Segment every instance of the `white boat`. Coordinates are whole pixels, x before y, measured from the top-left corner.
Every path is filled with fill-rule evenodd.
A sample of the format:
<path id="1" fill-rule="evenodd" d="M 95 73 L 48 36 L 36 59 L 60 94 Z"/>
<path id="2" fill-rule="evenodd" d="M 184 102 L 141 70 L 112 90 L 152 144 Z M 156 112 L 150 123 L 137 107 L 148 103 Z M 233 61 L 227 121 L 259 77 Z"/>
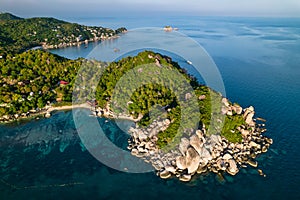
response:
<path id="1" fill-rule="evenodd" d="M 190 65 L 192 65 L 192 62 L 188 60 L 186 62 Z"/>

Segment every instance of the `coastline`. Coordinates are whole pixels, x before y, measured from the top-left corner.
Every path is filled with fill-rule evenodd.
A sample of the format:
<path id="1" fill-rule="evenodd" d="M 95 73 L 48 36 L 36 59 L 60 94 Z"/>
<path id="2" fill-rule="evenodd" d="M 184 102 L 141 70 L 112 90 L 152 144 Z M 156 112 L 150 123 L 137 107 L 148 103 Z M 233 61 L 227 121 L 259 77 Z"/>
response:
<path id="1" fill-rule="evenodd" d="M 49 118 L 51 117 L 53 112 L 58 111 L 68 111 L 73 109 L 80 108 L 87 109 L 91 111 L 91 115 L 97 117 L 102 117 L 110 119 L 116 119 L 129 120 L 135 122 L 139 121 L 142 118 L 134 119 L 133 117 L 122 114 L 123 115 L 117 115 L 110 110 L 92 106 L 87 103 L 83 103 L 81 104 L 77 104 L 58 106 L 47 106 L 39 110 L 33 110 L 30 112 L 19 114 L 12 115 L 8 116 L 4 116 L 0 117 L 0 125 L 3 124 L 7 124 L 16 122 L 20 120 L 29 120 L 35 118 L 43 117 L 45 118 Z"/>
<path id="2" fill-rule="evenodd" d="M 84 103 L 82 104 L 68 105 L 55 107 L 51 107 L 48 109 L 47 109 L 45 113 L 50 113 L 54 111 L 70 110 L 77 108 L 83 108 L 90 109 L 90 106 L 88 104 Z"/>
<path id="3" fill-rule="evenodd" d="M 239 173 L 242 168 L 253 167 L 260 176 L 264 177 L 268 176 L 259 168 L 260 166 L 256 158 L 260 155 L 267 152 L 274 141 L 262 134 L 266 131 L 265 124 L 259 122 L 267 121 L 261 118 L 254 118 L 255 111 L 252 106 L 245 108 L 235 105 L 230 105 L 228 101 L 224 98 L 222 102 L 224 110 L 226 109 L 225 115 L 230 116 L 234 113 L 239 113 L 244 119 L 247 122 L 237 128 L 242 137 L 242 142 L 231 142 L 219 133 L 209 134 L 205 127 L 186 133 L 180 138 L 179 144 L 162 149 L 158 148 L 157 144 L 159 136 L 158 133 L 166 129 L 170 124 L 170 120 L 166 119 L 162 119 L 154 120 L 152 124 L 147 128 L 132 127 L 129 131 L 132 137 L 128 141 L 129 145 L 128 148 L 133 156 L 140 158 L 146 162 L 151 164 L 155 169 L 157 176 L 163 179 L 176 178 L 183 182 L 189 182 L 197 174 L 204 174 L 210 172 L 216 174 L 220 180 L 224 180 L 223 174 L 234 176 Z"/>
<path id="4" fill-rule="evenodd" d="M 227 98 L 244 106 L 254 105 L 257 111 L 257 115 L 267 119 L 266 128 L 266 135 L 274 140 L 268 152 L 259 157 L 258 168 L 251 167 L 241 168 L 239 173 L 234 177 L 223 172 L 223 178 L 217 174 L 209 172 L 196 175 L 190 182 L 184 183 L 177 180 L 174 176 L 169 179 L 163 180 L 152 172 L 138 175 L 116 171 L 96 161 L 94 157 L 90 156 L 88 151 L 81 152 L 80 146 L 71 142 L 62 154 L 58 151 L 60 145 L 65 145 L 65 134 L 72 135 L 72 123 L 64 123 L 73 120 L 72 111 L 53 111 L 52 118 L 36 120 L 37 116 L 31 119 L 22 119 L 15 123 L 2 126 L 2 158 L 3 164 L 2 179 L 9 184 L 13 184 L 19 189 L 1 183 L 3 197 L 18 199 L 28 195 L 34 198 L 49 198 L 49 194 L 52 198 L 70 197 L 85 198 L 89 196 L 93 198 L 123 198 L 134 199 L 138 197 L 149 198 L 154 197 L 178 199 L 196 199 L 200 197 L 210 199 L 259 199 L 286 198 L 295 199 L 300 198 L 298 190 L 300 179 L 299 173 L 300 161 L 297 157 L 300 143 L 299 126 L 300 120 L 297 116 L 297 100 L 300 94 L 297 90 L 300 80 L 296 78 L 300 68 L 297 68 L 297 55 L 296 40 L 283 42 L 278 39 L 295 39 L 292 33 L 297 31 L 297 20 L 278 17 L 274 19 L 267 18 L 219 17 L 199 17 L 176 16 L 166 19 L 170 23 L 174 21 L 174 26 L 179 26 L 181 31 L 191 33 L 191 39 L 205 43 L 211 54 L 217 54 L 216 62 L 222 71 L 222 75 L 226 82 Z M 38 145 L 28 147 L 6 142 L 11 139 L 26 135 L 29 128 L 31 136 L 37 132 L 39 137 L 43 137 L 50 133 L 53 138 L 57 135 L 63 139 L 54 143 L 45 143 L 51 151 L 47 156 L 38 150 Z M 125 23 L 142 27 L 158 23 L 161 16 L 153 18 L 142 16 L 137 20 L 132 17 L 123 17 L 117 16 L 113 18 L 103 18 L 106 24 L 121 24 Z M 65 184 L 66 177 L 76 181 L 79 176 L 83 181 L 85 185 L 67 185 L 63 188 L 43 187 L 47 184 Z M 84 50 L 85 44 L 81 44 L 79 54 L 83 55 L 93 47 L 104 43 L 117 42 L 123 38 L 122 34 L 120 39 L 99 42 L 92 42 Z M 57 55 L 77 56 L 76 52 L 64 52 L 68 47 L 55 50 Z M 241 29 L 241 22 L 247 27 L 260 30 L 256 37 L 251 35 L 251 30 Z M 126 147 L 126 141 L 120 140 L 118 134 L 114 134 L 113 142 L 121 146 L 122 141 Z M 270 40 L 266 37 L 259 37 L 259 34 L 266 35 L 276 34 L 278 40 Z M 105 123 L 105 118 L 97 118 L 109 128 L 119 124 L 110 122 Z M 230 44 L 233 53 L 229 59 L 225 56 L 230 53 L 220 49 L 227 48 Z M 257 170 L 261 168 L 268 178 L 260 177 Z M 98 19 L 90 18 L 78 20 L 96 23 Z M 74 110 L 82 111 L 89 114 L 89 110 L 79 108 Z M 35 188 L 22 189 L 23 186 L 38 186 Z M 274 59 L 269 59 L 260 55 L 274 56 Z M 67 130 L 61 133 L 56 130 L 63 130 L 61 123 Z M 50 132 L 44 131 L 44 127 L 49 128 Z M 290 55 L 287 62 L 285 55 Z M 97 119 L 91 116 L 92 121 Z M 162 22 L 163 26 L 168 23 Z M 77 46 L 72 47 L 75 51 Z"/>
<path id="5" fill-rule="evenodd" d="M 56 106 L 47 106 L 39 110 L 32 110 L 26 113 L 18 114 L 7 116 L 2 116 L 0 119 L 0 124 L 4 124 L 13 123 L 20 120 L 29 120 L 36 117 L 36 118 L 43 117 L 47 118 L 51 117 L 51 113 L 54 111 L 72 110 L 74 108 L 85 108 L 89 109 L 90 108 L 86 105 L 88 104 L 79 104 L 77 105 L 69 105 L 54 107 Z"/>
<path id="6" fill-rule="evenodd" d="M 101 41 L 112 40 L 116 39 L 120 37 L 119 35 L 115 35 L 110 37 L 104 38 L 94 38 L 87 40 L 77 42 L 63 43 L 52 45 L 46 44 L 42 44 L 41 48 L 44 50 L 58 49 L 63 48 L 71 47 L 75 46 L 79 46 L 83 44 L 84 44 L 88 45 L 89 43 Z"/>
<path id="7" fill-rule="evenodd" d="M 180 180 L 186 182 L 190 181 L 195 174 L 200 174 L 209 171 L 217 174 L 225 172 L 233 176 L 237 174 L 240 168 L 249 165 L 253 167 L 257 167 L 258 163 L 255 159 L 259 154 L 267 152 L 273 140 L 263 136 L 262 133 L 265 132 L 256 122 L 254 118 L 255 111 L 252 106 L 244 109 L 237 104 L 231 104 L 227 98 L 223 97 L 220 113 L 223 117 L 227 116 L 229 120 L 227 130 L 230 136 L 223 135 L 222 137 L 219 135 L 224 134 L 223 129 L 218 128 L 215 133 L 210 133 L 205 127 L 204 122 L 201 128 L 200 127 L 183 130 L 182 134 L 174 144 L 171 144 L 171 152 L 166 152 L 161 143 L 169 144 L 173 142 L 173 138 L 160 135 L 159 134 L 167 130 L 172 122 L 172 118 L 161 121 L 155 121 L 161 119 L 156 119 L 147 129 L 139 128 L 138 124 L 130 130 L 131 137 L 128 148 L 133 156 L 141 158 L 152 165 L 156 169 L 157 175 L 164 179 L 176 176 Z M 107 101 L 105 108 L 96 107 L 95 103 L 87 102 L 82 104 L 66 105 L 55 107 L 47 106 L 43 109 L 31 110 L 24 115 L 27 116 L 32 113 L 43 115 L 47 118 L 51 118 L 51 111 L 70 110 L 76 108 L 80 108 L 91 109 L 89 116 L 102 117 L 113 119 L 122 119 L 131 120 L 137 123 L 142 117 L 141 113 L 137 119 L 125 114 L 117 114 L 111 111 L 109 101 Z M 8 121 L 13 121 L 18 119 L 20 115 L 16 114 L 8 116 Z M 168 132 L 172 137 L 176 130 L 172 129 Z M 218 118 L 218 122 L 224 125 L 220 117 Z M 233 116 L 238 116 L 241 118 L 229 118 Z M 62 104 L 68 104 L 72 102 L 62 102 Z M 235 132 L 239 137 L 232 136 Z M 265 176 L 262 171 L 260 175 Z M 188 101 L 187 93 L 185 97 Z M 200 101 L 204 99 L 199 97 Z M 159 137 L 165 137 L 160 140 Z"/>
<path id="8" fill-rule="evenodd" d="M 176 177 L 181 181 L 185 182 L 189 182 L 195 174 L 199 174 L 211 172 L 216 174 L 223 179 L 222 173 L 226 173 L 232 176 L 236 175 L 243 168 L 250 166 L 254 168 L 258 168 L 258 163 L 256 159 L 261 153 L 266 153 L 273 143 L 273 140 L 262 135 L 267 130 L 263 127 L 266 126 L 256 121 L 266 122 L 261 118 L 253 118 L 255 112 L 253 107 L 245 108 L 235 105 L 230 105 L 227 99 L 223 97 L 223 108 L 226 108 L 224 115 L 232 115 L 232 112 L 239 113 L 246 120 L 246 124 L 237 128 L 240 132 L 243 138 L 242 143 L 236 143 L 228 141 L 225 137 L 218 134 L 208 134 L 206 128 L 194 130 L 181 138 L 179 144 L 176 144 L 171 150 L 165 151 L 167 149 L 160 149 L 157 144 L 159 132 L 167 129 L 171 122 L 169 119 L 162 120 L 158 119 L 154 120 L 152 124 L 146 129 L 136 126 L 130 128 L 129 133 L 131 137 L 128 141 L 128 148 L 133 156 L 140 158 L 146 162 L 151 163 L 157 174 L 160 178 L 165 179 Z M 46 118 L 50 118 L 52 112 L 57 111 L 70 110 L 78 108 L 90 109 L 91 113 L 90 116 L 97 117 L 102 117 L 110 119 L 120 119 L 129 120 L 136 123 L 143 117 L 139 115 L 138 119 L 122 114 L 117 115 L 110 110 L 108 105 L 106 108 L 95 107 L 87 103 L 68 105 L 46 107 L 27 117 L 29 119 L 38 115 Z M 265 173 L 260 169 L 256 169 L 260 176 L 266 177 Z M 8 122 L 14 122 L 19 120 L 18 119 L 12 119 Z"/>

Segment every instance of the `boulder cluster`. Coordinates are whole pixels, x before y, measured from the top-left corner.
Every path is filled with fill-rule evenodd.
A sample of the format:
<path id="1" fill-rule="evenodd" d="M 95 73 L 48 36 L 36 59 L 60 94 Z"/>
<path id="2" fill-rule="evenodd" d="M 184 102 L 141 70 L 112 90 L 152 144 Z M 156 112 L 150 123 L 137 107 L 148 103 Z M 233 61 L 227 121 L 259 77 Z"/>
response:
<path id="1" fill-rule="evenodd" d="M 171 122 L 167 119 L 160 121 L 156 120 L 147 128 L 131 128 L 128 132 L 132 135 L 127 148 L 131 150 L 131 154 L 145 160 L 145 162 L 151 163 L 161 178 L 166 179 L 172 176 L 177 177 L 182 181 L 190 181 L 193 175 L 210 172 L 217 173 L 226 172 L 231 175 L 237 174 L 240 168 L 249 166 L 256 167 L 259 165 L 255 159 L 259 154 L 266 152 L 273 141 L 261 134 L 266 131 L 263 124 L 256 123 L 256 119 L 253 119 L 255 111 L 253 107 L 243 109 L 237 105 L 230 105 L 224 97 L 222 112 L 227 115 L 238 114 L 243 115 L 246 125 L 242 125 L 237 128 L 243 138 L 241 143 L 233 143 L 228 141 L 225 137 L 218 135 L 207 135 L 205 128 L 198 130 L 194 130 L 192 134 L 182 137 L 179 144 L 171 150 L 165 151 L 158 148 L 156 144 L 158 139 L 157 134 L 161 131 L 165 130 Z"/>

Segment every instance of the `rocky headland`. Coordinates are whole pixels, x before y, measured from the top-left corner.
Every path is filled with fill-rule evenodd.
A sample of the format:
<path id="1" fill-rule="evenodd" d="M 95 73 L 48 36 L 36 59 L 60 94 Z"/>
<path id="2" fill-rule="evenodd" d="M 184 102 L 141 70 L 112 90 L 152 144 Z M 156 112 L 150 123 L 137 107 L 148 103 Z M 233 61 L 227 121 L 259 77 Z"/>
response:
<path id="1" fill-rule="evenodd" d="M 105 81 L 101 81 L 96 91 L 97 99 L 84 98 L 74 106 L 71 102 L 61 102 L 61 104 L 52 104 L 42 99 L 33 103 L 31 107 L 25 110 L 23 106 L 17 107 L 17 102 L 36 100 L 31 97 L 34 93 L 30 92 L 28 98 L 18 99 L 13 102 L 8 102 L 9 95 L 1 105 L 3 114 L 0 118 L 0 122 L 11 122 L 23 118 L 34 117 L 39 114 L 49 118 L 53 110 L 66 110 L 76 108 L 85 108 L 91 110 L 91 116 L 119 119 L 125 119 L 134 121 L 136 125 L 129 130 L 131 137 L 128 146 L 131 154 L 144 160 L 153 166 L 161 178 L 177 177 L 183 181 L 190 181 L 194 174 L 210 172 L 221 174 L 225 172 L 231 175 L 237 174 L 240 168 L 248 166 L 257 167 L 256 157 L 262 153 L 266 153 L 273 141 L 262 134 L 266 131 L 262 118 L 254 118 L 255 112 L 252 106 L 244 109 L 237 104 L 233 104 L 216 92 L 205 86 L 198 83 L 174 62 L 168 57 L 149 51 L 140 52 L 136 57 L 128 57 L 118 62 L 111 63 L 105 70 L 103 76 Z M 167 89 L 153 84 L 142 88 L 135 92 L 131 102 L 116 102 L 111 99 L 115 85 L 127 70 L 151 63 L 156 73 L 161 75 L 153 77 L 153 73 L 145 73 L 146 78 L 150 80 L 154 78 L 170 79 L 172 84 L 177 84 L 164 69 L 176 69 L 189 80 L 193 83 L 200 112 L 200 117 L 195 109 L 190 109 L 186 114 L 190 117 L 181 125 L 181 105 L 186 108 L 192 95 L 188 93 L 182 95 L 185 105 L 177 102 L 176 96 Z M 150 112 L 153 105 L 164 105 L 158 110 L 163 112 L 163 118 L 157 117 L 152 118 Z M 19 88 L 27 85 L 18 85 L 18 80 L 13 80 L 10 85 Z M 131 95 L 130 84 L 124 84 L 124 91 Z M 66 86 L 61 86 L 54 82 L 60 92 Z M 127 110 L 117 106 L 129 107 L 128 114 L 123 114 Z M 191 119 L 200 119 L 197 123 L 189 123 Z M 63 63 L 58 58 L 52 62 Z M 93 74 L 90 70 L 84 77 Z M 32 52 L 40 55 L 43 52 Z M 44 80 L 41 78 L 35 78 L 34 80 Z M 47 60 L 43 66 L 48 66 Z M 197 124 L 197 128 L 190 128 Z M 69 72 L 75 74 L 76 70 Z M 7 81 L 3 81 L 5 87 Z M 137 73 L 142 73 L 141 69 Z M 35 83 L 35 87 L 40 86 Z M 182 88 L 183 92 L 187 91 Z M 262 171 L 258 172 L 263 175 Z"/>
<path id="2" fill-rule="evenodd" d="M 158 139 L 157 134 L 167 128 L 170 123 L 170 119 L 158 120 L 154 120 L 152 124 L 147 128 L 133 127 L 129 130 L 131 137 L 128 148 L 131 152 L 131 154 L 142 159 L 146 162 L 151 163 L 157 172 L 157 175 L 164 179 L 172 177 L 176 177 L 185 182 L 190 181 L 194 175 L 209 172 L 218 173 L 226 172 L 231 175 L 236 175 L 241 167 L 246 167 L 249 165 L 256 168 L 258 164 L 255 158 L 262 153 L 265 153 L 273 142 L 272 140 L 262 135 L 266 130 L 263 123 L 258 123 L 258 120 L 253 118 L 255 113 L 253 106 L 244 109 L 236 105 L 230 105 L 224 97 L 222 110 L 223 114 L 228 115 L 237 114 L 242 115 L 247 124 L 237 128 L 243 138 L 241 143 L 234 143 L 230 142 L 224 137 L 217 134 L 208 135 L 204 126 L 201 130 L 195 130 L 189 135 L 182 137 L 180 143 L 174 148 L 168 151 L 164 151 L 158 148 L 156 143 Z M 260 169 L 258 174 L 264 175 Z"/>

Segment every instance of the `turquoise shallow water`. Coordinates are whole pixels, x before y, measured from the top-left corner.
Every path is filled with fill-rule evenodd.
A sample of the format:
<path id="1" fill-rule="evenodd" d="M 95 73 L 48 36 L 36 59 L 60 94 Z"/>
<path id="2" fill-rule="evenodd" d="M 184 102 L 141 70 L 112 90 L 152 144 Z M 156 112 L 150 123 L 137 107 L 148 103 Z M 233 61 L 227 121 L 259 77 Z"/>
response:
<path id="1" fill-rule="evenodd" d="M 194 39 L 202 45 L 212 57 L 217 65 L 224 81 L 227 96 L 231 101 L 240 103 L 243 107 L 251 105 L 255 107 L 257 116 L 267 119 L 268 136 L 274 138 L 274 143 L 267 153 L 258 158 L 260 163 L 259 167 L 267 174 L 266 178 L 259 176 L 256 170 L 250 167 L 242 170 L 236 177 L 225 176 L 226 183 L 222 183 L 212 174 L 200 176 L 189 183 L 182 183 L 176 180 L 160 180 L 154 173 L 132 174 L 117 171 L 103 165 L 90 155 L 82 146 L 74 125 L 71 112 L 59 112 L 49 119 L 44 119 L 23 124 L 0 127 L 0 178 L 0 199 L 42 199 L 79 199 L 85 197 L 91 198 L 112 199 L 120 198 L 125 199 L 155 198 L 170 199 L 188 199 L 192 198 L 203 199 L 300 199 L 300 194 L 298 190 L 300 182 L 300 159 L 299 150 L 300 143 L 299 118 L 300 108 L 300 19 L 250 18 L 174 17 L 164 18 L 154 17 L 150 18 L 142 17 L 137 20 L 133 18 L 100 18 L 76 19 L 71 20 L 90 25 L 101 25 L 114 28 L 121 26 L 125 26 L 129 28 L 138 28 L 148 26 L 156 26 L 161 27 L 170 24 Z M 104 118 L 99 121 L 107 126 L 106 133 L 112 142 L 125 149 L 128 135 L 117 128 L 113 122 L 105 122 Z M 72 48 L 51 51 L 70 58 L 87 57 L 95 45 L 90 44 L 87 48 Z M 60 187 L 56 186 L 70 182 L 72 186 Z M 183 66 L 185 61 L 176 58 Z M 32 188 L 23 188 L 28 186 L 36 186 Z M 6 184 L 12 184 L 18 188 Z"/>

